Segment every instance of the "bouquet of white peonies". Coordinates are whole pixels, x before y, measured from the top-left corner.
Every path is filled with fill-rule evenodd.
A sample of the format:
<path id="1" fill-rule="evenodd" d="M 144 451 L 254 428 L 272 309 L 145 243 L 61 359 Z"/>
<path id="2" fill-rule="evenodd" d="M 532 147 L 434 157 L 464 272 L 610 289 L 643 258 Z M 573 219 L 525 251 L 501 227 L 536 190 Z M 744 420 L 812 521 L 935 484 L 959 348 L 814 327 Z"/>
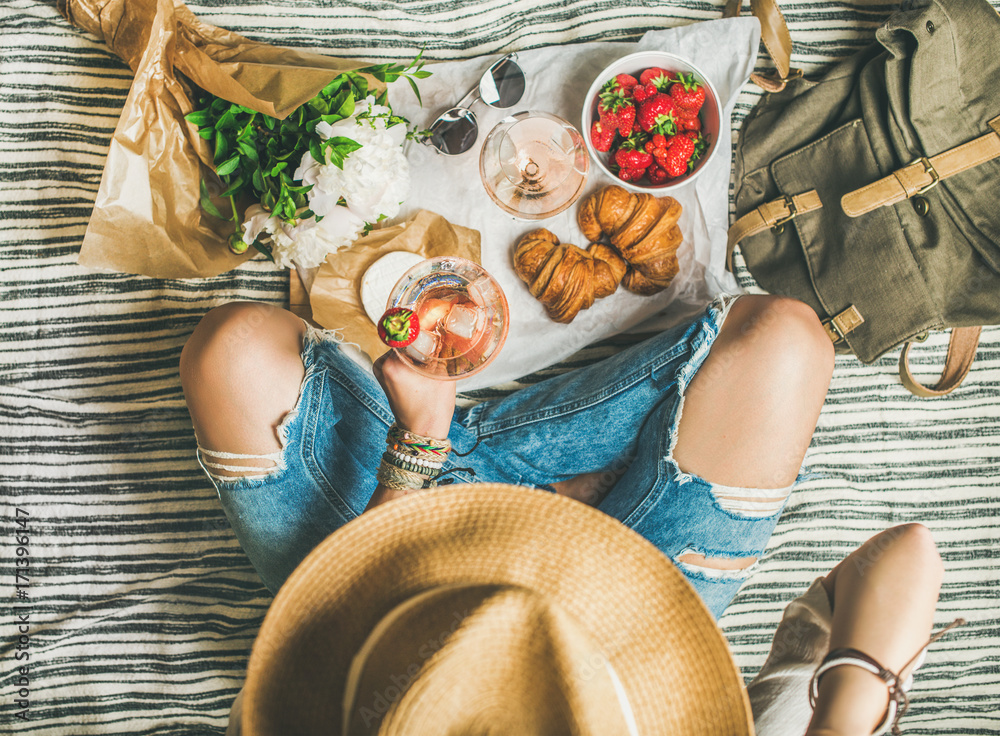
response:
<path id="1" fill-rule="evenodd" d="M 414 134 L 405 119 L 393 114 L 384 91 L 376 95 L 370 89 L 365 74 L 386 83 L 405 77 L 420 99 L 415 80 L 428 77 L 419 54 L 409 66 L 379 65 L 340 74 L 314 98 L 281 120 L 207 94 L 187 120 L 199 127 L 199 134 L 214 144 L 214 166 L 223 186 L 221 197 L 229 200 L 229 214 L 220 209 L 203 180 L 201 204 L 209 214 L 234 222 L 229 248 L 238 253 L 253 247 L 282 267 L 312 268 L 323 262 L 327 255 L 347 247 L 379 221 L 396 215 L 409 190 L 409 170 L 401 145 Z M 251 202 L 240 218 L 241 203 Z"/>

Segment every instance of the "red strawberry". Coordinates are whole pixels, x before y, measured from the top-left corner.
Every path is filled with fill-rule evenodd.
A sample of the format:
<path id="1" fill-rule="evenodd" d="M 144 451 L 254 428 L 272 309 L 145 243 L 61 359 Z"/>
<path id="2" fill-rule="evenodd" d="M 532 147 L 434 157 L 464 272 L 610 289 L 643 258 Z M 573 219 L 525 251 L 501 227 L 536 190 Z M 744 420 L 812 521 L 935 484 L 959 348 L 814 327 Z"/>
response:
<path id="1" fill-rule="evenodd" d="M 674 114 L 675 106 L 671 96 L 658 93 L 641 104 L 637 113 L 637 122 L 646 132 L 659 132 L 673 134 L 675 129 L 674 120 Z"/>
<path id="2" fill-rule="evenodd" d="M 639 84 L 633 89 L 632 93 L 633 99 L 637 102 L 642 102 L 656 95 L 659 91 L 656 86 Z"/>
<path id="3" fill-rule="evenodd" d="M 667 150 L 663 158 L 663 167 L 670 177 L 679 177 L 688 172 L 688 166 L 695 149 L 695 142 L 684 135 L 676 135 L 668 140 Z"/>
<path id="4" fill-rule="evenodd" d="M 409 345 L 418 337 L 420 330 L 420 324 L 413 310 L 401 307 L 395 307 L 386 311 L 378 322 L 378 337 L 387 345 L 394 348 L 401 348 Z"/>
<path id="5" fill-rule="evenodd" d="M 596 151 L 608 152 L 614 139 L 616 129 L 611 126 L 603 125 L 601 121 L 595 121 L 592 126 L 591 133 L 591 141 Z"/>
<path id="6" fill-rule="evenodd" d="M 617 128 L 618 124 L 617 116 L 614 110 L 613 102 L 606 102 L 602 99 L 598 106 L 597 110 L 599 117 L 599 121 L 604 125 L 611 128 Z"/>
<path id="7" fill-rule="evenodd" d="M 652 136 L 652 141 L 654 148 L 666 148 L 666 137 L 662 134 L 656 134 Z"/>
<path id="8" fill-rule="evenodd" d="M 693 75 L 678 74 L 678 82 L 670 87 L 670 95 L 674 99 L 678 111 L 686 117 L 692 117 L 696 115 L 705 101 L 705 88 L 696 81 Z"/>
<path id="9" fill-rule="evenodd" d="M 622 169 L 644 170 L 653 162 L 653 156 L 645 151 L 622 148 L 617 151 L 614 157 L 615 163 Z"/>
<path id="10" fill-rule="evenodd" d="M 635 122 L 636 112 L 634 105 L 630 104 L 626 104 L 616 109 L 615 114 L 617 121 L 617 127 L 619 132 L 623 137 L 627 137 L 632 131 Z"/>
<path id="11" fill-rule="evenodd" d="M 633 169 L 623 168 L 618 171 L 618 177 L 624 181 L 636 181 L 642 178 L 645 172 L 645 169 Z"/>
<path id="12" fill-rule="evenodd" d="M 679 132 L 692 131 L 700 131 L 702 127 L 701 119 L 696 116 L 690 117 L 686 116 L 678 117 L 677 124 L 677 128 Z"/>
<path id="13" fill-rule="evenodd" d="M 659 91 L 665 90 L 676 78 L 673 74 L 664 69 L 657 67 L 652 67 L 642 72 L 639 83 L 643 85 L 655 87 Z"/>
<path id="14" fill-rule="evenodd" d="M 651 84 L 653 79 L 667 74 L 666 70 L 659 67 L 651 67 L 646 69 L 640 74 L 639 83 L 646 85 Z"/>
<path id="15" fill-rule="evenodd" d="M 646 174 L 652 184 L 657 185 L 664 183 L 669 178 L 666 171 L 658 165 L 648 167 Z"/>
<path id="16" fill-rule="evenodd" d="M 614 80 L 614 88 L 625 96 L 630 96 L 633 89 L 638 83 L 635 77 L 627 74 L 618 74 Z"/>

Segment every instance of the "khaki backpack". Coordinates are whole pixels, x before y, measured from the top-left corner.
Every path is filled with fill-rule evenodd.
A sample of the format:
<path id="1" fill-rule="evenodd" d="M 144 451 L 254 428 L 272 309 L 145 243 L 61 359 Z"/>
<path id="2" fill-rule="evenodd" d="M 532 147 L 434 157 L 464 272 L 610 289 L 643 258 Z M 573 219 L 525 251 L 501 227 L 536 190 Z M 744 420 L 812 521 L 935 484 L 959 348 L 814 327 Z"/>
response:
<path id="1" fill-rule="evenodd" d="M 752 8 L 762 23 L 762 36 L 777 65 L 776 79 L 756 78 L 769 91 L 742 124 L 735 155 L 736 221 L 729 233 L 729 255 L 738 244 L 750 273 L 765 290 L 802 299 L 817 311 L 836 346 L 868 363 L 904 342 L 899 369 L 904 384 L 917 395 L 934 396 L 949 392 L 963 380 L 973 360 L 982 324 L 1000 324 L 1000 16 L 986 0 L 930 0 L 924 4 L 906 3 L 877 32 L 877 43 L 834 66 L 817 81 L 809 81 L 789 68 L 790 37 L 774 1 L 755 0 Z M 936 387 L 923 387 L 910 373 L 907 356 L 911 344 L 930 330 L 953 327 L 945 370 Z M 728 13 L 738 12 L 738 0 L 733 0 Z"/>

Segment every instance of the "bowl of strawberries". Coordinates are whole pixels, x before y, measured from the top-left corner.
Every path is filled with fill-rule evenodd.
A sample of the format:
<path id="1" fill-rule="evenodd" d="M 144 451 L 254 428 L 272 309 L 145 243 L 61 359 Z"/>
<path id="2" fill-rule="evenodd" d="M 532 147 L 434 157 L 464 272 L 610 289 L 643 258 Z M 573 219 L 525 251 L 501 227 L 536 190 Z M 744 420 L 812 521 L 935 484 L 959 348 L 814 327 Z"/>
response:
<path id="1" fill-rule="evenodd" d="M 628 189 L 636 192 L 669 190 L 691 182 L 705 167 L 719 146 L 718 137 L 722 112 L 719 98 L 710 81 L 690 62 L 667 52 L 647 51 L 625 56 L 604 69 L 595 80 L 587 94 L 582 120 L 588 151 L 598 166 Z"/>

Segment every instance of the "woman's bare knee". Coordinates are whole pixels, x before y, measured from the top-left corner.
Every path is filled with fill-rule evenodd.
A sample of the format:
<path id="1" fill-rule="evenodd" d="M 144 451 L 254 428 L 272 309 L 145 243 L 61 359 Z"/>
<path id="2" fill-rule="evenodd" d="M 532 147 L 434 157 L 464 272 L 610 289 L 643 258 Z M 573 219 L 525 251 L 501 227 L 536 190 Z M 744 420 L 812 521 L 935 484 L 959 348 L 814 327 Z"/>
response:
<path id="1" fill-rule="evenodd" d="M 182 352 L 180 366 L 182 385 L 195 428 L 203 447 L 229 453 L 270 453 L 279 446 L 275 427 L 294 405 L 304 373 L 300 357 L 304 325 L 298 318 L 285 310 L 269 305 L 250 302 L 235 302 L 213 309 L 200 322 Z"/>
<path id="2" fill-rule="evenodd" d="M 744 296 L 735 302 L 706 360 L 688 388 L 674 457 L 682 469 L 722 484 L 760 488 L 782 488 L 793 482 L 808 446 L 827 391 L 833 367 L 833 348 L 813 310 L 798 300 L 771 296 Z"/>

